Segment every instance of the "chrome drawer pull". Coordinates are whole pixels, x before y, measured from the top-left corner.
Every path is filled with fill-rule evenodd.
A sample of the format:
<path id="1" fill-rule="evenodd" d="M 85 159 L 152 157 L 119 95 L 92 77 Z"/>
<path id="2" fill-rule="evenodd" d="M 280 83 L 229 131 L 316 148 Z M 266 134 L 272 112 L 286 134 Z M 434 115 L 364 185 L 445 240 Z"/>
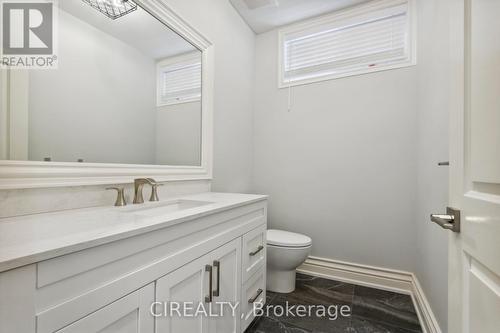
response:
<path id="1" fill-rule="evenodd" d="M 217 286 L 215 291 L 213 291 L 213 296 L 218 297 L 220 296 L 220 278 L 221 268 L 220 261 L 214 261 L 213 264 L 213 266 L 217 268 L 217 272 L 216 283 Z"/>
<path id="2" fill-rule="evenodd" d="M 205 297 L 205 302 L 207 303 L 211 303 L 213 300 L 213 281 L 212 270 L 212 266 L 208 265 L 205 266 L 205 271 L 208 272 L 209 276 L 209 291 L 208 296 Z"/>
<path id="3" fill-rule="evenodd" d="M 259 297 L 263 292 L 263 289 L 258 289 L 257 292 L 257 294 L 253 297 L 248 300 L 249 305 L 250 304 L 253 304 Z"/>
<path id="4" fill-rule="evenodd" d="M 264 246 L 260 245 L 262 246 L 260 246 L 254 251 L 249 253 L 249 256 L 254 256 L 256 255 L 264 249 Z"/>

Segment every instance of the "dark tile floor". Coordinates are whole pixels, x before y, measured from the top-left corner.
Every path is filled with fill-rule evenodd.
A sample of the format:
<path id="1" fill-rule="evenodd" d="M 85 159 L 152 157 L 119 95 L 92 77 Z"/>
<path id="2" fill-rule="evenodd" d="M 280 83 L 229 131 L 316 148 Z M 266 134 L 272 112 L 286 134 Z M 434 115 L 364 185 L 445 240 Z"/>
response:
<path id="1" fill-rule="evenodd" d="M 386 291 L 354 285 L 301 274 L 297 274 L 297 283 L 296 290 L 290 294 L 267 293 L 267 307 L 273 308 L 277 305 L 285 305 L 287 301 L 289 306 L 298 305 L 326 305 L 337 305 L 338 315 L 337 320 L 330 320 L 328 314 L 321 316 L 312 315 L 304 317 L 292 316 L 279 316 L 279 312 L 275 315 L 274 310 L 270 311 L 268 316 L 263 316 L 256 319 L 247 330 L 246 333 L 353 333 L 422 333 L 421 327 L 410 296 Z M 340 316 L 341 305 L 348 305 L 350 309 L 350 316 Z"/>

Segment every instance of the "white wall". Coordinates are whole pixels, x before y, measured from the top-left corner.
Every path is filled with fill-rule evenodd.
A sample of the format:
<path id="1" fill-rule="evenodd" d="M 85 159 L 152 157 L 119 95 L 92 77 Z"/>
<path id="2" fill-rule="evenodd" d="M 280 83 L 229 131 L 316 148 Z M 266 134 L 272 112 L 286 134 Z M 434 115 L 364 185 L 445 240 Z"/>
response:
<path id="1" fill-rule="evenodd" d="M 449 44 L 448 25 L 448 1 L 438 0 L 419 1 L 419 51 L 418 84 L 418 195 L 416 217 L 416 225 L 417 251 L 415 272 L 424 290 L 443 332 L 447 332 L 447 320 L 448 236 L 449 232 L 442 229 L 429 221 L 429 214 L 434 213 L 444 212 L 448 201 L 448 167 L 437 167 L 438 161 L 448 161 L 448 102 L 449 72 L 447 66 L 449 57 L 448 48 Z"/>
<path id="2" fill-rule="evenodd" d="M 186 165 L 201 166 L 201 102 L 196 101 L 194 102 L 184 103 L 158 107 L 156 114 L 156 163 L 168 165 Z"/>
<path id="3" fill-rule="evenodd" d="M 414 212 L 416 192 L 416 67 L 412 67 L 305 85 L 292 88 L 292 112 L 287 112 L 287 89 L 277 89 L 277 61 L 278 41 L 277 30 L 257 36 L 256 51 L 255 162 L 255 192 L 270 194 L 270 226 L 307 234 L 313 238 L 312 255 L 365 264 L 413 271 L 415 241 Z"/>
<path id="4" fill-rule="evenodd" d="M 46 157 L 51 157 L 53 161 L 66 162 L 76 162 L 80 157 L 87 162 L 143 164 L 153 164 L 155 160 L 156 80 L 156 64 L 154 59 L 118 39 L 63 11 L 59 12 L 59 66 L 58 70 L 30 71 L 29 96 L 29 160 L 41 161 Z"/>
<path id="5" fill-rule="evenodd" d="M 251 186 L 253 157 L 253 126 L 254 52 L 255 35 L 237 13 L 227 0 L 165 0 L 172 8 L 201 32 L 215 45 L 214 147 L 214 173 L 213 190 L 217 191 L 238 192 L 248 192 Z"/>

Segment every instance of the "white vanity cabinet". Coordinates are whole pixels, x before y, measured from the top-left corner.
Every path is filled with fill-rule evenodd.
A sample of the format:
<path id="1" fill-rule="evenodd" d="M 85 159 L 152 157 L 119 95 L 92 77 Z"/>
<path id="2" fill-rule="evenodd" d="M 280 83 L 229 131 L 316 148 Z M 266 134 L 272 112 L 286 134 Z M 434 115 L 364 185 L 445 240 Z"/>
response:
<path id="1" fill-rule="evenodd" d="M 197 214 L 178 223 L 137 234 L 133 236 L 67 253 L 5 271 L 0 273 L 0 333 L 92 333 L 96 332 L 133 333 L 241 333 L 248 325 L 247 314 L 242 314 L 249 309 L 248 295 L 265 287 L 265 248 L 250 256 L 249 252 L 255 252 L 265 240 L 258 237 L 266 230 L 267 212 L 267 202 L 264 196 L 257 197 L 225 208 L 218 207 L 209 213 Z M 217 317 L 194 316 L 180 317 L 168 309 L 174 301 L 182 307 L 191 304 L 196 308 L 200 302 L 208 312 L 210 303 Z M 220 302 L 240 303 L 233 317 L 229 305 L 221 307 Z M 258 296 L 261 302 L 265 292 Z"/>

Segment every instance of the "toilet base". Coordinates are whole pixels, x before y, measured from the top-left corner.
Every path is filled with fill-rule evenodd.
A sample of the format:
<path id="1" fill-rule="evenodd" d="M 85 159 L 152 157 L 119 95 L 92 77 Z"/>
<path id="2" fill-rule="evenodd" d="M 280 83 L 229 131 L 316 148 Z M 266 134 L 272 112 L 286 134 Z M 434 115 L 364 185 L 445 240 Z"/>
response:
<path id="1" fill-rule="evenodd" d="M 295 290 L 296 282 L 296 270 L 284 271 L 270 269 L 268 266 L 267 273 L 267 280 L 266 287 L 268 291 L 280 293 L 290 293 Z"/>

